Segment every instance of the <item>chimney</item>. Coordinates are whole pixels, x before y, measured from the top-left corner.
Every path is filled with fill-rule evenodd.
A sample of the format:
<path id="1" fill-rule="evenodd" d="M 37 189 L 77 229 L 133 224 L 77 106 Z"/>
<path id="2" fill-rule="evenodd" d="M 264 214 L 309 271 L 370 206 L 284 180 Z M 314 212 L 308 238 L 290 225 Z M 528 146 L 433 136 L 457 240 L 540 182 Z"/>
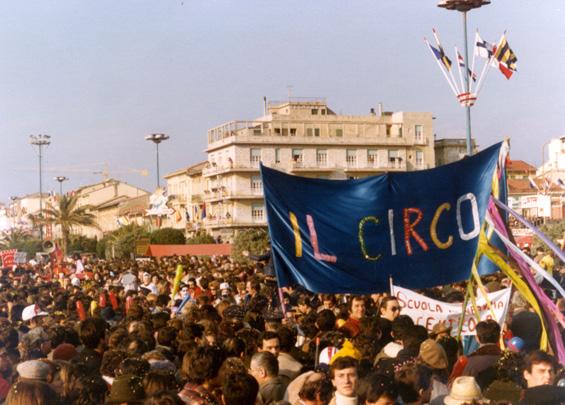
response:
<path id="1" fill-rule="evenodd" d="M 263 97 L 264 105 L 264 114 L 262 115 L 266 116 L 267 114 L 267 97 L 265 96 Z"/>
<path id="2" fill-rule="evenodd" d="M 383 114 L 383 103 L 381 102 L 379 102 L 378 107 L 378 115 L 380 118 Z"/>
<path id="3" fill-rule="evenodd" d="M 370 115 L 374 116 L 376 115 L 375 110 L 374 108 L 370 108 Z"/>

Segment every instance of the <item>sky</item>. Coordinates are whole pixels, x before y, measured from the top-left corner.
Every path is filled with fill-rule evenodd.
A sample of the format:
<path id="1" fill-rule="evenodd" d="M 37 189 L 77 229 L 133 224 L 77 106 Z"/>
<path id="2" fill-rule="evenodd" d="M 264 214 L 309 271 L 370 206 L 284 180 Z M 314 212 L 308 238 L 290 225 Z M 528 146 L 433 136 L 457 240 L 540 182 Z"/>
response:
<path id="1" fill-rule="evenodd" d="M 143 139 L 152 132 L 166 133 L 171 138 L 160 146 L 161 175 L 206 160 L 207 129 L 231 120 L 253 119 L 262 115 L 263 96 L 274 101 L 294 97 L 324 97 L 335 112 L 362 116 L 382 102 L 386 111 L 430 111 L 435 116 L 434 131 L 438 138 L 465 137 L 465 111 L 456 101 L 422 38 L 432 38 L 432 26 L 439 31 L 441 42 L 453 61 L 453 46 L 463 47 L 462 14 L 438 8 L 436 0 L 200 0 L 5 0 L 0 3 L 0 151 L 0 201 L 39 191 L 37 154 L 28 141 L 31 134 L 50 134 L 52 143 L 44 152 L 44 191 L 58 191 L 59 185 L 52 179 L 60 174 L 71 179 L 63 184 L 66 191 L 99 181 L 105 163 L 111 176 L 151 191 L 155 188 L 155 146 Z M 496 43 L 504 31 L 518 59 L 518 72 L 508 81 L 494 68 L 489 72 L 472 113 L 473 134 L 482 148 L 508 137 L 511 141 L 511 157 L 539 165 L 545 141 L 565 134 L 565 6 L 562 0 L 492 0 L 491 4 L 469 13 L 468 26 L 471 45 L 477 27 L 483 39 Z M 132 170 L 149 170 L 146 177 Z"/>

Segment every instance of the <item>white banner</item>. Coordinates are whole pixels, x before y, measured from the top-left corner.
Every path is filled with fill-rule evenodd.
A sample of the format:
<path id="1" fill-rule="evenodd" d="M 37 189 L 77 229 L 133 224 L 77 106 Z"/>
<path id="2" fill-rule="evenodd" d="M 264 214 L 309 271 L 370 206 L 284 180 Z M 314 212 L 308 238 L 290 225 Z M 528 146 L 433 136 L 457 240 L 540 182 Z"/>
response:
<path id="1" fill-rule="evenodd" d="M 456 335 L 462 311 L 462 303 L 448 303 L 432 299 L 408 289 L 392 285 L 392 294 L 398 299 L 401 309 L 401 314 L 410 316 L 414 320 L 415 324 L 425 326 L 430 332 L 434 325 L 443 321 L 452 328 L 452 335 Z M 480 320 L 494 319 L 502 326 L 506 316 L 511 295 L 511 288 L 507 288 L 488 294 L 492 309 L 495 316 L 493 317 L 491 312 L 484 297 L 477 297 L 476 304 L 480 314 Z M 476 335 L 475 327 L 478 322 L 470 301 L 465 312 L 465 318 L 462 330 L 462 335 Z"/>

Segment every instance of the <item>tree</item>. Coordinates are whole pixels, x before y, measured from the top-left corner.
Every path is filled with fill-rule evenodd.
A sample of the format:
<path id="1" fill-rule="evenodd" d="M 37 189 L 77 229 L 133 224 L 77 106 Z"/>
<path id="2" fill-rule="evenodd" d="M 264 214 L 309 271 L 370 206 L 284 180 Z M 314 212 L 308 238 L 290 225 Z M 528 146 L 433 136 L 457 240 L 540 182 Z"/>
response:
<path id="1" fill-rule="evenodd" d="M 164 228 L 158 229 L 152 232 L 150 236 L 150 243 L 155 244 L 161 244 L 165 245 L 172 244 L 186 244 L 186 239 L 183 232 L 181 230 L 172 228 Z"/>
<path id="2" fill-rule="evenodd" d="M 270 246 L 269 236 L 267 231 L 263 228 L 249 228 L 238 233 L 234 240 L 232 254 L 237 261 L 244 262 L 250 262 L 242 253 L 246 251 L 254 255 L 260 255 L 266 252 L 266 251 Z"/>
<path id="3" fill-rule="evenodd" d="M 194 236 L 188 239 L 186 243 L 189 244 L 214 244 L 217 242 L 216 241 L 213 236 L 209 234 L 204 231 L 198 231 Z"/>
<path id="4" fill-rule="evenodd" d="M 143 238 L 147 238 L 150 234 L 146 227 L 135 224 L 128 224 L 130 225 L 123 226 L 116 230 L 110 233 L 101 240 L 101 246 L 105 246 L 104 253 L 104 257 L 129 258 L 135 250 L 135 245 L 137 240 Z"/>
<path id="5" fill-rule="evenodd" d="M 79 252 L 88 252 L 90 253 L 97 252 L 97 246 L 98 242 L 96 238 L 89 238 L 83 235 L 73 235 L 70 239 L 68 248 L 70 252 L 78 251 Z"/>
<path id="6" fill-rule="evenodd" d="M 42 244 L 40 239 L 36 238 L 28 232 L 18 229 L 13 229 L 8 232 L 6 232 L 2 235 L 2 239 L 0 241 L 0 249 L 16 249 L 19 251 L 27 252 L 28 258 L 34 257 L 36 253 L 42 251 Z"/>
<path id="7" fill-rule="evenodd" d="M 32 217 L 33 222 L 40 224 L 50 224 L 60 226 L 62 236 L 61 240 L 63 253 L 67 253 L 72 228 L 76 226 L 98 227 L 95 220 L 95 216 L 89 212 L 90 206 L 77 206 L 78 200 L 78 195 L 71 196 L 63 195 L 58 198 L 56 205 L 48 204 L 43 211 L 43 217 L 36 216 Z"/>
<path id="8" fill-rule="evenodd" d="M 557 245 L 559 246 L 557 240 L 565 237 L 565 221 L 558 221 L 556 222 L 550 222 L 543 224 L 539 226 L 539 230 L 542 232 Z M 549 249 L 545 243 L 539 238 L 535 237 L 532 248 L 533 249 L 532 253 L 535 253 L 536 248 L 541 247 L 545 250 Z"/>

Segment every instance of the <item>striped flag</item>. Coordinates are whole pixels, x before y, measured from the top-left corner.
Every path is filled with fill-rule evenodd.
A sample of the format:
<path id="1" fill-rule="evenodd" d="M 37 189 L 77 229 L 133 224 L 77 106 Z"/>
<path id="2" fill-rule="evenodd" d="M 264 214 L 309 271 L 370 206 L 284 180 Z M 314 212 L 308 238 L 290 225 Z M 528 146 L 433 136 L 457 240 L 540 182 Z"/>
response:
<path id="1" fill-rule="evenodd" d="M 443 64 L 448 71 L 451 69 L 452 62 L 451 61 L 446 55 L 440 44 L 437 49 L 428 42 L 428 45 L 437 59 Z"/>
<path id="2" fill-rule="evenodd" d="M 459 65 L 460 67 L 465 68 L 465 64 L 464 59 L 460 53 L 458 52 L 457 51 L 457 56 Z M 474 81 L 475 83 L 477 78 L 475 73 L 470 70 L 472 69 L 467 68 L 466 70 L 469 77 Z"/>
<path id="3" fill-rule="evenodd" d="M 517 57 L 509 46 L 505 35 L 504 34 L 494 53 L 494 59 L 498 61 L 498 65 L 499 69 L 504 76 L 509 80 L 513 73 L 517 71 L 516 67 Z"/>
<path id="4" fill-rule="evenodd" d="M 557 178 L 555 181 L 555 184 L 559 186 L 561 189 L 565 190 L 565 183 L 561 178 Z"/>
<path id="5" fill-rule="evenodd" d="M 531 176 L 528 176 L 528 179 L 530 187 L 531 188 L 539 191 L 539 188 L 537 184 Z"/>

